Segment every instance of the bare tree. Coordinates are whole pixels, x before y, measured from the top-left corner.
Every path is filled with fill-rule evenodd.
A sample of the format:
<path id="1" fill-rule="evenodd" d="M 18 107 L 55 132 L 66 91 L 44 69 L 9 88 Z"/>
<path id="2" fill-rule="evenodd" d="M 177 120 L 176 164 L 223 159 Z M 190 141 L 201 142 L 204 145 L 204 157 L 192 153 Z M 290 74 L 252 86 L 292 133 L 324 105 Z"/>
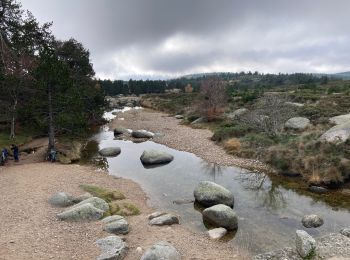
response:
<path id="1" fill-rule="evenodd" d="M 258 131 L 263 132 L 272 137 L 280 135 L 284 128 L 285 122 L 296 114 L 295 109 L 287 104 L 286 105 L 287 99 L 278 95 L 273 94 L 265 96 L 259 99 L 255 106 L 255 109 L 239 117 L 239 121 L 244 124 Z"/>
<path id="2" fill-rule="evenodd" d="M 224 112 L 227 101 L 227 93 L 226 88 L 223 81 L 222 81 L 217 77 L 211 77 L 202 81 L 200 89 L 200 98 L 198 107 L 200 111 L 199 111 L 203 116 L 209 120 L 215 119 Z"/>

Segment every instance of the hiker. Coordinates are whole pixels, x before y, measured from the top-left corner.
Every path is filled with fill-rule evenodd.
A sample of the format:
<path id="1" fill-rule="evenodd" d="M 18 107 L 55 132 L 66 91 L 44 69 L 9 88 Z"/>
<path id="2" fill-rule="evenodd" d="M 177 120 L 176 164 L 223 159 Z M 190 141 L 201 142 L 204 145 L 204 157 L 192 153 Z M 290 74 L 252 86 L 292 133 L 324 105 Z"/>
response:
<path id="1" fill-rule="evenodd" d="M 13 154 L 15 162 L 18 162 L 19 160 L 19 151 L 18 147 L 14 144 L 11 145 L 11 149 L 13 152 Z"/>
<path id="2" fill-rule="evenodd" d="M 7 149 L 5 148 L 1 151 L 0 160 L 0 165 L 2 166 L 4 165 L 7 158 Z"/>
<path id="3" fill-rule="evenodd" d="M 49 159 L 51 162 L 55 162 L 56 160 L 56 152 L 54 148 L 51 148 L 50 151 L 49 155 Z"/>

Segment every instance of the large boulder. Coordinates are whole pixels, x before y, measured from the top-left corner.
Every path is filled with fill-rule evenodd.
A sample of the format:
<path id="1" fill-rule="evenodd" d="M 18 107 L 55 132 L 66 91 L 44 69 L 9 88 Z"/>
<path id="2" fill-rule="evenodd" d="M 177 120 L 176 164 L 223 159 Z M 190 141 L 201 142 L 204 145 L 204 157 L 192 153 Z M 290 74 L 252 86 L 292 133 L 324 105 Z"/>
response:
<path id="1" fill-rule="evenodd" d="M 181 256 L 179 252 L 172 245 L 167 242 L 163 241 L 157 243 L 150 248 L 142 255 L 141 260 L 181 260 Z"/>
<path id="2" fill-rule="evenodd" d="M 200 204 L 206 207 L 209 207 L 218 204 L 224 204 L 233 207 L 234 203 L 234 197 L 232 193 L 230 191 L 223 187 L 213 182 L 207 181 L 201 181 L 197 186 L 194 191 L 194 196 L 196 201 Z"/>
<path id="3" fill-rule="evenodd" d="M 123 216 L 115 215 L 106 218 L 102 220 L 106 225 L 105 224 L 104 230 L 110 233 L 117 234 L 125 234 L 129 233 L 129 227 L 128 223 Z"/>
<path id="4" fill-rule="evenodd" d="M 179 224 L 179 219 L 176 215 L 170 214 L 165 214 L 157 217 L 152 218 L 149 223 L 150 225 L 154 225 L 159 226 L 168 225 Z"/>
<path id="5" fill-rule="evenodd" d="M 315 214 L 310 214 L 312 215 L 305 215 L 302 219 L 302 223 L 304 227 L 309 228 L 316 228 L 322 226 L 324 222 L 322 218 Z"/>
<path id="6" fill-rule="evenodd" d="M 310 120 L 304 117 L 292 117 L 294 118 L 290 118 L 285 124 L 285 127 L 290 129 L 299 130 L 303 130 L 307 128 L 310 124 Z"/>
<path id="7" fill-rule="evenodd" d="M 302 258 L 306 258 L 311 259 L 311 258 L 315 253 L 316 246 L 316 242 L 315 239 L 306 232 L 303 230 L 297 230 L 296 233 L 296 249 L 298 253 Z"/>
<path id="8" fill-rule="evenodd" d="M 120 237 L 116 236 L 109 236 L 104 238 L 103 238 L 96 241 L 96 243 L 100 248 L 102 252 L 100 256 L 96 259 L 99 260 L 120 260 L 124 259 L 126 255 L 128 250 L 128 246 L 127 245 Z"/>
<path id="9" fill-rule="evenodd" d="M 113 157 L 119 155 L 121 152 L 121 148 L 119 147 L 106 147 L 108 148 L 104 148 L 100 150 L 99 149 L 99 154 L 106 157 Z"/>
<path id="10" fill-rule="evenodd" d="M 343 124 L 337 125 L 331 128 L 323 134 L 320 138 L 321 141 L 334 142 L 332 143 L 345 142 L 350 136 L 350 121 L 348 122 Z"/>
<path id="11" fill-rule="evenodd" d="M 174 158 L 171 154 L 165 153 L 167 152 L 152 149 L 151 150 L 147 150 L 143 152 L 140 158 L 141 162 L 144 164 L 150 165 L 151 164 L 163 164 L 171 162 Z"/>
<path id="12" fill-rule="evenodd" d="M 103 217 L 104 211 L 101 210 L 95 207 L 90 203 L 86 203 L 78 206 L 75 206 L 61 213 L 57 214 L 57 216 L 60 220 L 71 221 L 84 221 L 97 220 Z"/>
<path id="13" fill-rule="evenodd" d="M 60 207 L 66 207 L 70 206 L 74 204 L 74 199 L 71 195 L 64 192 L 59 192 L 55 194 L 49 199 L 49 203 L 53 205 L 53 206 Z"/>
<path id="14" fill-rule="evenodd" d="M 207 222 L 215 227 L 221 227 L 225 228 L 229 230 L 234 230 L 238 228 L 238 219 L 235 213 L 232 208 L 223 204 L 219 204 L 214 206 L 213 206 L 206 209 L 202 212 L 203 218 L 204 221 Z"/>
<path id="15" fill-rule="evenodd" d="M 343 114 L 345 115 L 334 116 L 336 117 L 331 117 L 329 120 L 330 123 L 337 125 L 346 124 L 344 123 L 350 122 L 350 114 Z"/>
<path id="16" fill-rule="evenodd" d="M 144 130 L 136 130 L 131 132 L 131 136 L 135 138 L 153 138 L 154 134 L 151 132 Z"/>
<path id="17" fill-rule="evenodd" d="M 233 120 L 240 117 L 249 112 L 249 110 L 245 108 L 239 108 L 232 112 L 227 114 L 226 115 L 227 118 Z"/>
<path id="18" fill-rule="evenodd" d="M 91 204 L 95 207 L 105 212 L 109 210 L 109 206 L 107 202 L 100 198 L 96 197 L 92 197 L 87 199 L 86 199 L 82 201 L 74 206 L 72 207 L 76 207 L 85 204 Z"/>

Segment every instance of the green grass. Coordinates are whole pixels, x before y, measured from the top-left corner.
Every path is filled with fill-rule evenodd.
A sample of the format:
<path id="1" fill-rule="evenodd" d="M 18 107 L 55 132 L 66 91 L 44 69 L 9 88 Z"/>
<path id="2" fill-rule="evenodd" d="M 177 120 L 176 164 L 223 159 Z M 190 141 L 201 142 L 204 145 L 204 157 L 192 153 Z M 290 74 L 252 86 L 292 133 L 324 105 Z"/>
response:
<path id="1" fill-rule="evenodd" d="M 18 145 L 22 145 L 31 140 L 32 140 L 32 136 L 29 134 L 20 134 L 16 135 L 15 139 L 10 139 L 10 137 L 9 133 L 1 132 L 0 133 L 0 148 L 6 147 L 9 148 L 13 143 Z"/>
<path id="2" fill-rule="evenodd" d="M 93 185 L 82 184 L 84 185 L 80 185 L 80 188 L 96 197 L 98 197 L 106 201 L 106 202 L 110 202 L 116 200 L 121 200 L 126 198 L 122 192 L 116 190 L 112 190 L 105 188 Z"/>
<path id="3" fill-rule="evenodd" d="M 109 203 L 110 209 L 110 215 L 115 215 L 128 216 L 139 215 L 140 213 L 140 211 L 134 204 L 127 202 L 120 203 L 116 202 L 111 202 Z"/>

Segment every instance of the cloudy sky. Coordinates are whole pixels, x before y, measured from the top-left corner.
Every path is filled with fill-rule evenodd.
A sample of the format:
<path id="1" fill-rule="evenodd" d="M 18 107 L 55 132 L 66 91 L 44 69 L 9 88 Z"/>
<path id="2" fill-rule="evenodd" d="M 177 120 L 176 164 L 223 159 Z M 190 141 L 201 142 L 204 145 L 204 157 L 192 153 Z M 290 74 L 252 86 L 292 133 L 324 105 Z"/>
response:
<path id="1" fill-rule="evenodd" d="M 202 72 L 225 71 L 255 71 L 276 73 L 281 72 L 337 72 L 350 70 L 350 0 L 181 0 L 21 0 L 23 7 L 30 10 L 40 22 L 53 21 L 53 32 L 59 39 L 68 39 L 72 37 L 83 43 L 90 51 L 97 77 L 115 79 L 144 78 L 164 78 Z"/>

